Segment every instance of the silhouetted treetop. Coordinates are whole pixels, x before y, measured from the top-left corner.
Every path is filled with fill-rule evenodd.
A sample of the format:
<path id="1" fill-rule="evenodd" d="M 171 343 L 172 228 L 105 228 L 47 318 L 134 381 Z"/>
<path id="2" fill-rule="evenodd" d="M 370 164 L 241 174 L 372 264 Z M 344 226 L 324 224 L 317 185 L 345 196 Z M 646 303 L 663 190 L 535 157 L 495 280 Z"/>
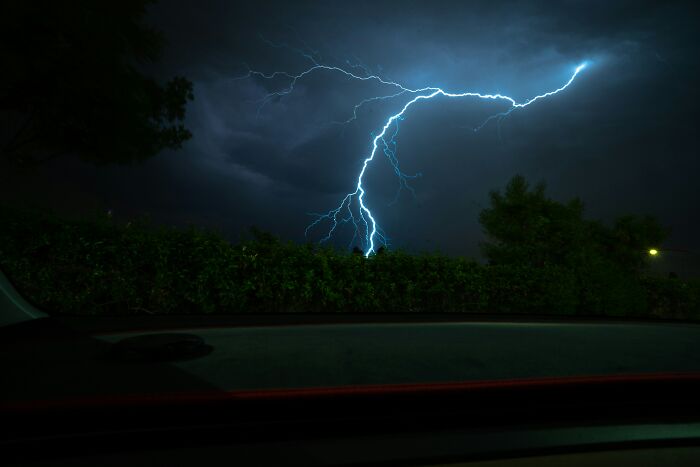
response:
<path id="1" fill-rule="evenodd" d="M 80 1 L 65 2 L 28 0 L 11 2 L 3 7 L 0 23 L 3 71 L 0 81 L 0 116 L 3 121 L 0 147 L 2 157 L 16 163 L 34 163 L 65 154 L 72 154 L 96 163 L 125 163 L 147 158 L 166 148 L 177 148 L 192 135 L 183 124 L 187 101 L 193 98 L 191 82 L 179 75 L 162 84 L 142 71 L 145 66 L 157 60 L 164 43 L 161 33 L 143 23 L 148 0 Z"/>
<path id="2" fill-rule="evenodd" d="M 480 213 L 479 219 L 489 240 L 481 245 L 484 253 L 492 264 L 530 264 L 536 266 L 551 264 L 576 268 L 602 261 L 628 271 L 637 271 L 648 264 L 648 249 L 660 245 L 667 235 L 666 231 L 654 218 L 629 215 L 618 218 L 610 228 L 597 221 L 588 220 L 583 217 L 584 207 L 580 199 L 574 198 L 565 204 L 548 198 L 545 193 L 545 185 L 541 183 L 531 188 L 525 178 L 519 175 L 512 178 L 503 192 L 495 191 L 490 193 L 491 205 Z"/>

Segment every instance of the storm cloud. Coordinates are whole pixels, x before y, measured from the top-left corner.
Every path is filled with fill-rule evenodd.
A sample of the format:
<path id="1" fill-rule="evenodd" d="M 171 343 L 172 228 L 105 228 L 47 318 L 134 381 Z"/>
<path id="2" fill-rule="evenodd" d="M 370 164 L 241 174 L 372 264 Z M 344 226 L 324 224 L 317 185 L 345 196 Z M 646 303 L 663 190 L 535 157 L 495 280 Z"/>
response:
<path id="1" fill-rule="evenodd" d="M 403 97 L 362 106 L 355 121 L 342 126 L 332 123 L 350 118 L 354 105 L 362 99 L 394 90 L 374 83 L 359 83 L 329 72 L 317 72 L 299 81 L 294 91 L 259 108 L 260 98 L 287 85 L 284 80 L 238 79 L 249 67 L 263 72 L 304 70 L 311 62 L 292 49 L 312 50 L 317 60 L 332 65 L 358 65 L 410 87 L 439 86 L 451 91 L 501 92 L 522 100 L 562 85 L 578 62 L 589 60 L 591 65 L 567 91 L 514 113 L 499 125 L 493 123 L 476 134 L 469 129 L 489 114 L 505 109 L 501 102 L 437 99 L 411 109 L 397 138 L 399 162 L 406 173 L 422 173 L 414 182 L 415 198 L 405 191 L 391 207 L 399 183 L 386 159 L 377 159 L 366 179 L 367 199 L 394 246 L 411 250 L 438 249 L 451 254 L 478 255 L 478 244 L 483 237 L 476 217 L 487 201 L 489 190 L 500 188 L 516 173 L 548 184 L 550 194 L 560 200 L 581 196 L 589 216 L 607 221 L 625 213 L 653 214 L 673 231 L 668 244 L 697 249 L 700 232 L 697 179 L 700 168 L 697 131 L 699 20 L 691 3 L 607 1 L 521 2 L 470 1 L 434 2 L 248 2 L 244 4 L 219 0 L 199 2 L 171 1 L 155 4 L 148 20 L 164 31 L 168 45 L 155 73 L 164 75 L 183 74 L 195 83 L 195 98 L 188 110 L 187 124 L 194 136 L 181 151 L 164 153 L 141 166 L 96 169 L 76 162 L 58 162 L 39 177 L 66 191 L 80 186 L 81 197 L 93 197 L 97 205 L 133 215 L 147 213 L 164 222 L 202 224 L 219 228 L 232 237 L 253 223 L 284 238 L 303 241 L 305 227 L 313 219 L 307 213 L 331 210 L 354 185 L 361 162 L 370 149 L 371 137 L 407 99 Z M 340 234 L 340 246 L 350 240 Z"/>

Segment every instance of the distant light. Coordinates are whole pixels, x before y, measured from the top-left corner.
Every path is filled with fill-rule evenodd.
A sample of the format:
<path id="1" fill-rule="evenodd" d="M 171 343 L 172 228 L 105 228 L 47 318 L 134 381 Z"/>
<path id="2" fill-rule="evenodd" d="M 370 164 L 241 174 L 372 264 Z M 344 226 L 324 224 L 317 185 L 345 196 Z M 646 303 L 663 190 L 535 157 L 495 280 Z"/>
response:
<path id="1" fill-rule="evenodd" d="M 657 256 L 659 253 L 660 252 L 656 249 L 652 249 L 654 248 L 650 249 L 649 248 L 648 254 L 652 256 Z"/>

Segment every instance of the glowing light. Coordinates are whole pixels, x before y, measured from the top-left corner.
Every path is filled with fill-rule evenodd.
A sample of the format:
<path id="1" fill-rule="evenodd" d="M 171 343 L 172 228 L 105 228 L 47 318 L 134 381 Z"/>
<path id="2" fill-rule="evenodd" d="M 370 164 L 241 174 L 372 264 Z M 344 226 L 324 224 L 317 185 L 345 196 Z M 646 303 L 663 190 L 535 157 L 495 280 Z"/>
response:
<path id="1" fill-rule="evenodd" d="M 656 256 L 660 253 L 659 252 L 657 249 L 651 248 L 653 249 L 649 249 L 648 252 L 650 256 Z"/>
<path id="2" fill-rule="evenodd" d="M 407 181 L 421 174 L 407 175 L 400 170 L 395 148 L 395 139 L 398 133 L 400 121 L 404 119 L 407 112 L 413 105 L 439 96 L 447 98 L 473 98 L 497 101 L 504 101 L 510 105 L 507 110 L 490 116 L 473 130 L 478 131 L 491 121 L 495 119 L 501 120 L 517 109 L 525 108 L 535 102 L 563 91 L 572 84 L 580 72 L 586 68 L 589 62 L 583 62 L 576 67 L 567 81 L 560 87 L 520 102 L 507 95 L 482 93 L 470 91 L 462 92 L 449 92 L 437 87 L 409 88 L 395 81 L 385 79 L 370 72 L 367 67 L 348 63 L 351 69 L 361 68 L 362 75 L 341 67 L 321 64 L 311 54 L 296 50 L 306 58 L 312 61 L 313 65 L 300 73 L 294 74 L 284 71 L 265 73 L 249 69 L 246 74 L 235 79 L 254 77 L 265 79 L 284 78 L 289 80 L 288 86 L 278 91 L 269 93 L 259 101 L 258 112 L 273 99 L 281 97 L 291 93 L 298 81 L 314 72 L 327 72 L 340 73 L 350 79 L 362 81 L 374 81 L 381 85 L 394 88 L 394 92 L 364 99 L 354 106 L 351 117 L 344 121 L 333 123 L 345 124 L 357 119 L 359 110 L 366 104 L 376 101 L 393 99 L 405 95 L 415 95 L 406 102 L 399 112 L 388 117 L 380 131 L 373 135 L 370 153 L 364 159 L 355 184 L 354 190 L 346 194 L 337 207 L 325 213 L 312 213 L 317 218 L 306 228 L 305 235 L 325 221 L 330 224 L 326 235 L 319 241 L 324 242 L 331 238 L 340 224 L 350 223 L 355 227 L 351 245 L 357 238 L 361 238 L 365 256 L 372 254 L 377 244 L 387 244 L 387 237 L 380 228 L 365 199 L 366 192 L 363 183 L 363 178 L 379 149 L 386 155 L 400 181 L 399 190 L 405 187 L 412 191 Z M 355 201 L 358 205 L 353 213 L 353 206 Z"/>

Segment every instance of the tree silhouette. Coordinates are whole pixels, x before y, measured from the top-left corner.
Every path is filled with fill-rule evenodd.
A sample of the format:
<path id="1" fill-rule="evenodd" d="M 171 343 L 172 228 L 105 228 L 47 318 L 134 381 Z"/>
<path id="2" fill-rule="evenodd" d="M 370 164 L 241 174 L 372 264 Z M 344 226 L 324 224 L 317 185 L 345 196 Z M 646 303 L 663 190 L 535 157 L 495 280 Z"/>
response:
<path id="1" fill-rule="evenodd" d="M 31 164 L 67 154 L 73 154 L 95 163 L 126 163 L 147 158 L 166 148 L 177 148 L 192 135 L 183 125 L 187 101 L 193 98 L 191 82 L 179 75 L 162 84 L 142 71 L 144 67 L 156 61 L 163 46 L 162 34 L 143 23 L 148 0 L 123 0 L 103 1 L 79 0 L 68 2 L 25 0 L 4 4 L 0 22 L 0 36 L 2 43 L 3 72 L 0 78 L 0 117 L 3 122 L 0 132 L 0 156 L 9 161 L 20 164 Z"/>
<path id="2" fill-rule="evenodd" d="M 618 219 L 611 228 L 599 222 L 583 219 L 583 203 L 578 198 L 562 204 L 545 196 L 545 185 L 541 183 L 532 188 L 522 176 L 515 176 L 508 184 L 503 193 L 495 191 L 490 194 L 491 206 L 481 211 L 479 219 L 489 240 L 481 246 L 491 264 L 539 269 L 555 268 L 565 275 L 570 274 L 577 286 L 577 308 L 589 314 L 621 314 L 638 312 L 646 307 L 645 295 L 638 279 L 642 270 L 648 265 L 648 248 L 660 245 L 667 233 L 652 217 L 625 216 Z M 553 283 L 544 287 L 552 287 Z"/>
<path id="3" fill-rule="evenodd" d="M 546 197 L 543 182 L 531 188 L 525 178 L 518 175 L 510 180 L 503 193 L 496 191 L 490 193 L 491 206 L 480 212 L 479 219 L 489 240 L 482 244 L 482 251 L 492 264 L 526 264 L 537 266 L 549 264 L 574 268 L 582 268 L 594 263 L 598 264 L 611 263 L 624 271 L 637 272 L 648 264 L 648 248 L 660 245 L 667 235 L 666 231 L 654 218 L 629 215 L 618 218 L 610 229 L 597 221 L 586 220 L 583 216 L 584 208 L 580 199 L 575 198 L 566 203 L 561 203 Z"/>
<path id="4" fill-rule="evenodd" d="M 559 203 L 545 197 L 545 186 L 542 182 L 532 189 L 523 176 L 515 176 L 510 180 L 503 194 L 497 191 L 490 192 L 491 207 L 483 210 L 478 218 L 490 240 L 481 245 L 485 255 L 493 264 L 530 264 L 538 266 L 548 263 L 570 265 L 580 253 L 579 251 L 587 241 L 586 231 L 588 227 L 582 217 L 583 205 L 579 199 L 575 199 L 566 204 Z"/>

